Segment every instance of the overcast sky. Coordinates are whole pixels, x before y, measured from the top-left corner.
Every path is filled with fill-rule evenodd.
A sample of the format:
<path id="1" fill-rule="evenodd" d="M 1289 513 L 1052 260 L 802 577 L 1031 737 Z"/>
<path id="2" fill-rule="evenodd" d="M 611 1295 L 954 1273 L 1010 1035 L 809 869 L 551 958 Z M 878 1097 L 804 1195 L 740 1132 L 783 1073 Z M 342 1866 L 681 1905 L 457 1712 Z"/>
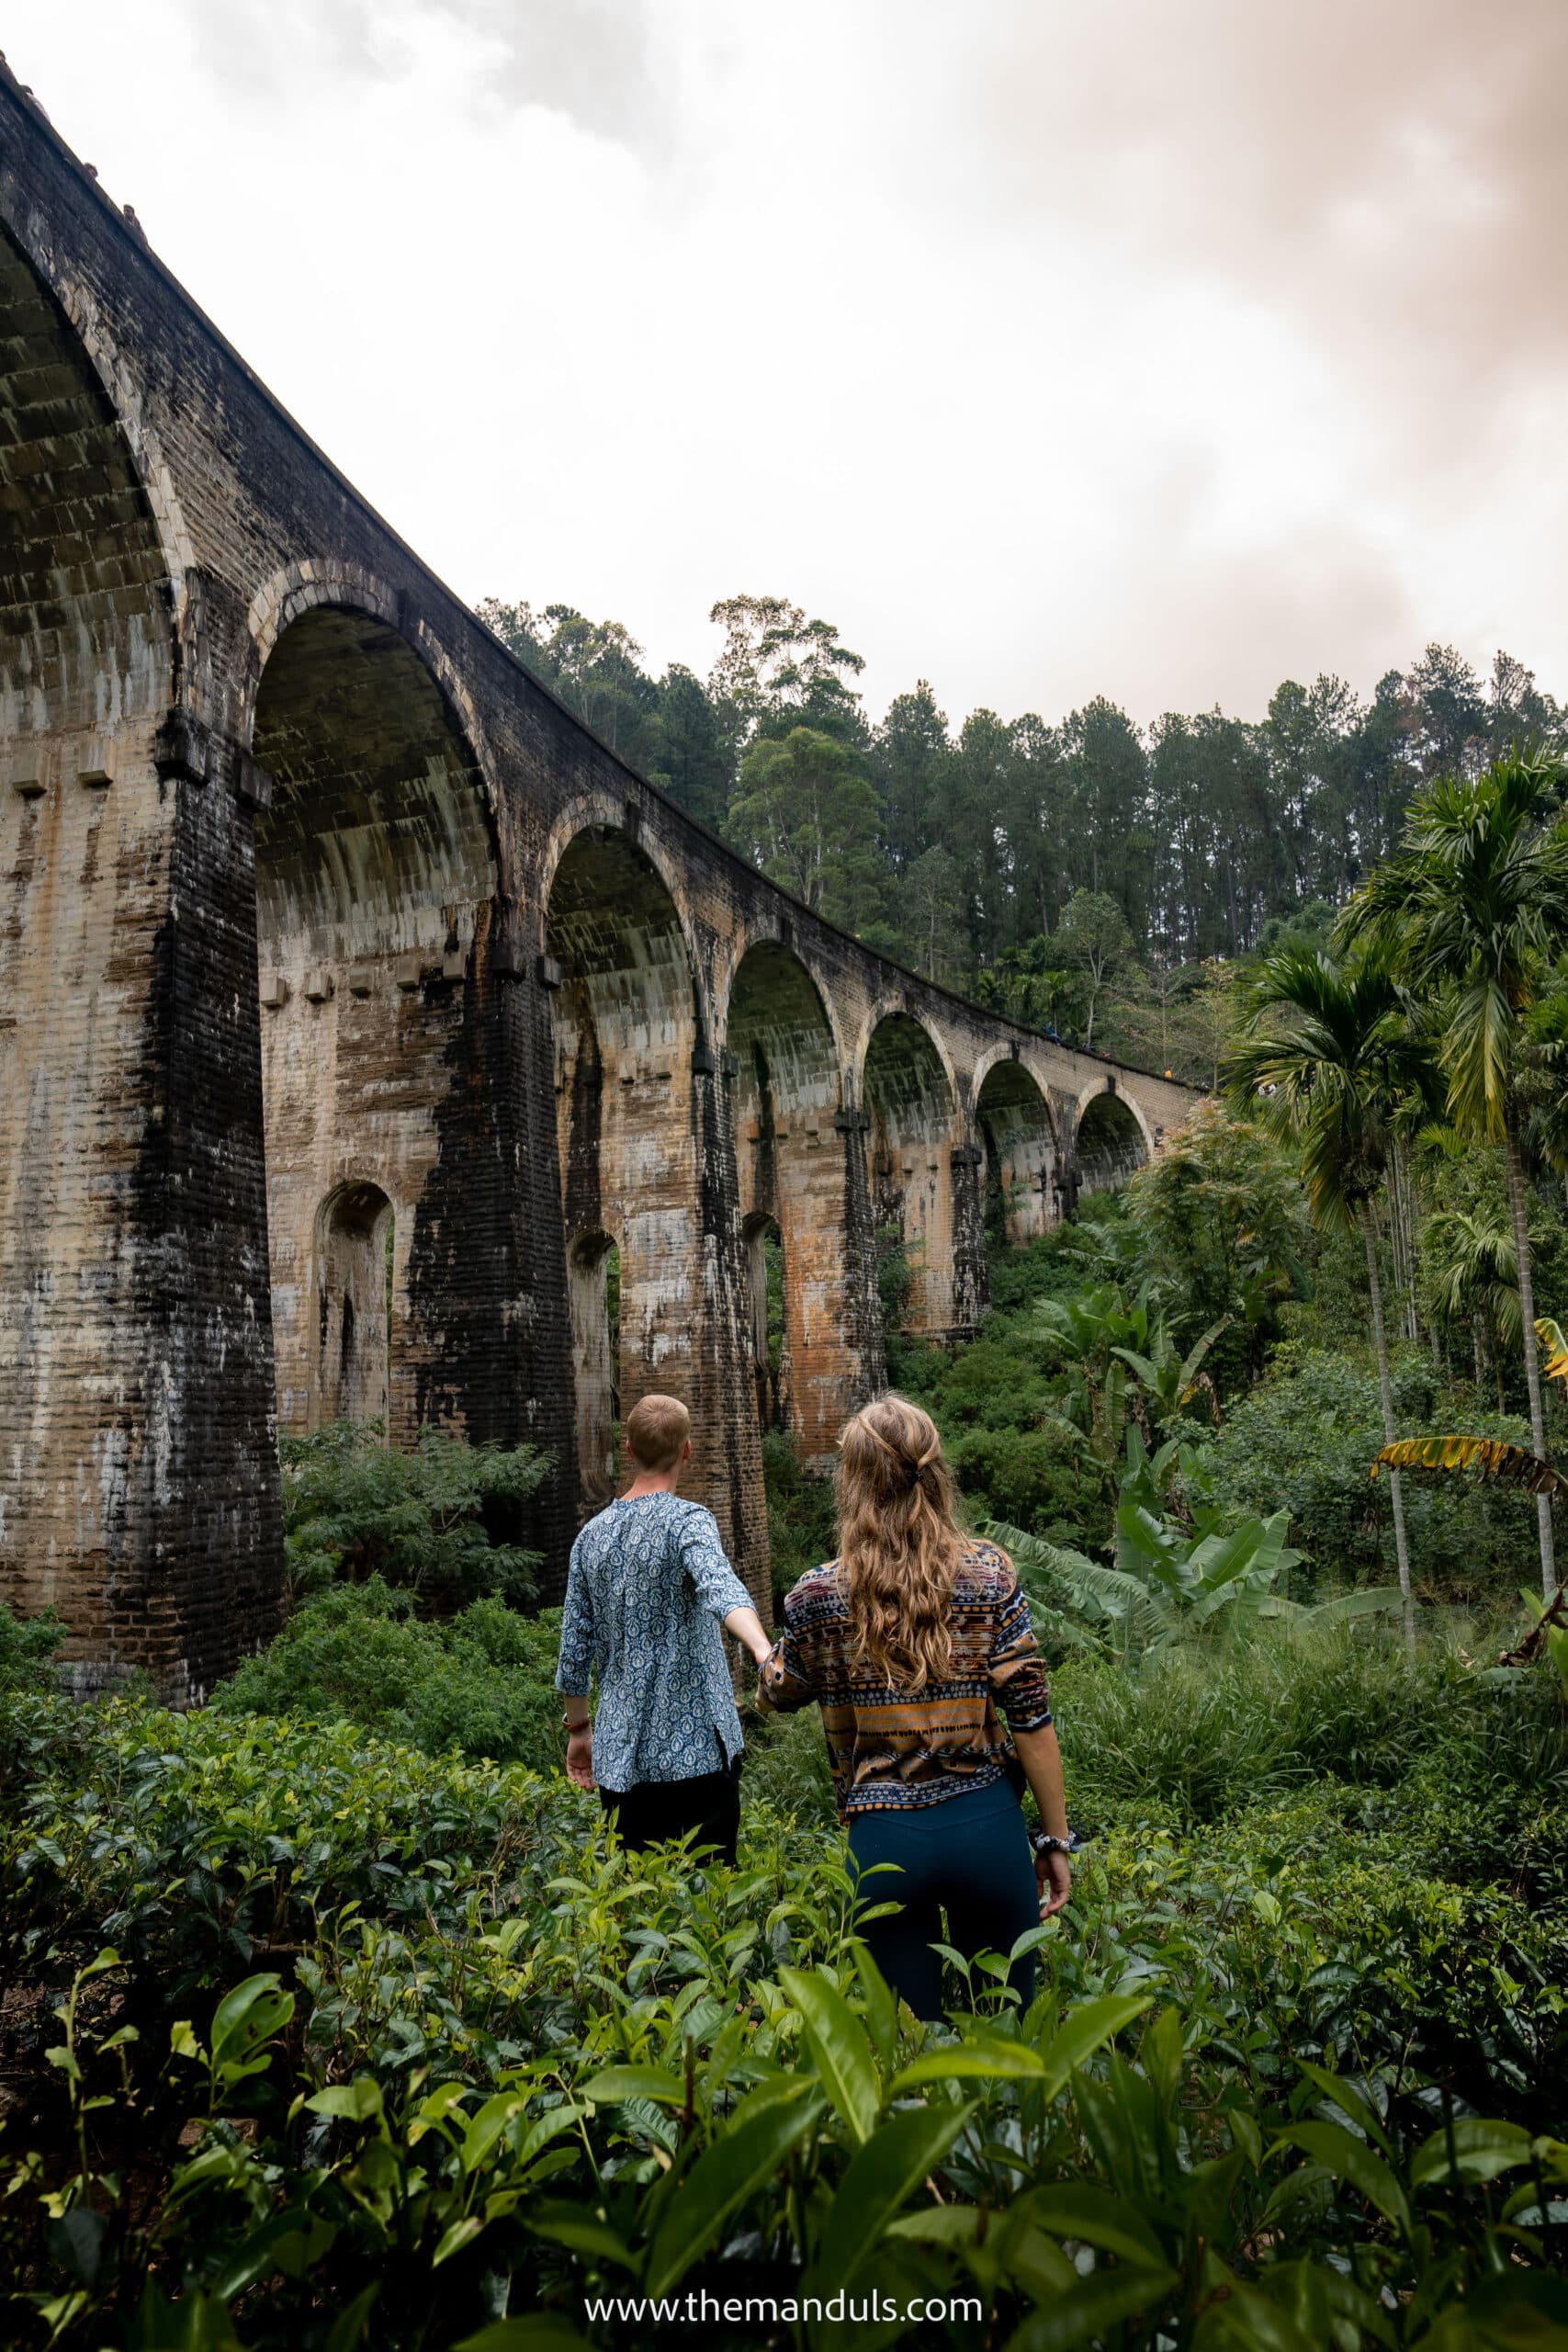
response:
<path id="1" fill-rule="evenodd" d="M 1436 636 L 1485 667 L 1502 644 L 1568 693 L 1568 0 L 9 0 L 7 59 L 199 302 L 350 478 L 459 594 L 561 601 L 626 622 L 654 663 L 711 664 L 710 604 L 739 590 L 791 595 L 865 654 L 872 709 L 924 673 L 954 719 L 975 705 L 1054 716 L 1104 692 L 1141 718 L 1213 705 L 1257 716 L 1280 679 L 1337 670 L 1363 691 Z"/>

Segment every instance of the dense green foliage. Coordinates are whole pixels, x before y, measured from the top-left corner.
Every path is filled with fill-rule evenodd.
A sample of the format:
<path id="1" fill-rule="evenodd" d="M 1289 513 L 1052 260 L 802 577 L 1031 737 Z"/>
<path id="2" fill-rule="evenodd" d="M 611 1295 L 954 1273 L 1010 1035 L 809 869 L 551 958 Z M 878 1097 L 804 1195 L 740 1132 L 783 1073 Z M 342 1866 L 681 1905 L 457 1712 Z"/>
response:
<path id="1" fill-rule="evenodd" d="M 1293 1720 L 1339 1768 L 1235 1810 L 1215 1787 L 1151 1814 L 1139 1759 L 1191 1758 L 1195 1734 L 1219 1735 L 1235 1797 L 1258 1771 L 1227 1699 L 1175 1668 L 1155 1701 L 1102 1667 L 1063 1679 L 1079 1729 L 1074 1775 L 1103 1781 L 1107 1819 L 1066 1919 L 1040 1931 L 1044 1984 L 1030 2017 L 1014 2018 L 983 1970 L 960 2038 L 914 2029 L 845 1940 L 849 1892 L 836 1836 L 753 1804 L 735 1873 L 607 1854 L 595 1807 L 559 1781 L 382 1747 L 355 1730 L 165 1715 L 141 1702 L 85 1713 L 35 1696 L 7 1702 L 26 1762 L 0 1820 L 0 1978 L 12 2078 L 27 2085 L 0 2137 L 6 2335 L 19 2346 L 438 2346 L 543 2306 L 573 2335 L 597 2293 L 976 2295 L 986 2315 L 939 2331 L 944 2343 L 1131 2343 L 1323 2345 L 1331 2311 L 1347 2343 L 1476 2346 L 1525 2342 L 1505 2307 L 1558 2312 L 1546 2257 L 1562 2193 L 1562 1722 L 1512 1694 L 1474 1693 L 1436 1756 L 1421 1743 L 1416 1710 L 1453 1703 L 1457 1668 L 1433 1662 L 1422 1691 L 1348 1647 L 1316 1731 L 1303 1682 Z M 653 2325 L 625 2320 L 587 2329 L 605 2345 L 652 2341 Z M 784 2324 L 713 2333 L 716 2341 L 795 2340 Z M 1248 1715 L 1287 1712 L 1277 1674 Z"/>
<path id="2" fill-rule="evenodd" d="M 1230 1084 L 1117 1196 L 1015 1255 L 990 1217 L 992 1312 L 968 1346 L 929 1345 L 905 1330 L 912 1267 L 896 1229 L 877 1236 L 888 1374 L 936 1414 L 971 1512 L 1013 1550 L 1047 1656 L 1080 1851 L 1068 1910 L 1038 1929 L 1039 1997 L 1018 2015 L 1001 1954 L 950 1963 L 948 2027 L 899 2012 L 860 1945 L 818 1727 L 799 1718 L 754 1729 L 739 1869 L 618 1851 L 593 1801 L 560 1778 L 554 1615 L 525 1616 L 536 1564 L 519 1536 L 546 1463 L 430 1433 L 409 1456 L 351 1425 L 285 1448 L 290 1621 L 200 1713 L 171 1717 L 139 1692 L 76 1708 L 56 1688 L 57 1624 L 0 1623 L 0 2329 L 25 2352 L 329 2352 L 668 2343 L 684 2321 L 718 2343 L 830 2346 L 841 2292 L 858 2345 L 909 2340 L 972 2352 L 1526 2348 L 1568 2339 L 1568 1634 L 1516 1615 L 1533 1508 L 1507 1490 L 1406 1469 L 1390 1626 L 1388 1491 L 1370 1462 L 1397 1428 L 1505 1438 L 1536 1472 L 1563 1413 L 1536 1374 L 1531 1280 L 1562 1306 L 1568 995 L 1546 901 L 1568 881 L 1555 770 L 1474 766 L 1499 726 L 1431 665 L 1390 760 L 1420 769 L 1459 728 L 1462 778 L 1419 799 L 1401 853 L 1430 939 L 1470 944 L 1421 964 L 1375 888 L 1330 939 L 1297 871 L 1259 964 L 1205 978 L 1206 1048 Z M 615 728 L 658 724 L 697 777 L 740 784 L 716 813 L 752 855 L 867 935 L 897 927 L 876 867 L 940 731 L 902 709 L 896 773 L 857 714 L 854 655 L 787 605 L 737 598 L 716 682 L 638 680 L 634 650 L 560 612 L 524 647 Z M 1170 881 L 1137 909 L 1098 865 L 1011 967 L 1042 1019 L 1069 978 L 1098 1036 Z M 833 1546 L 831 1490 L 794 1453 L 779 1245 L 766 1238 L 767 1377 L 758 1382 L 772 1545 L 781 1589 Z M 937 969 L 979 886 L 941 840 L 908 857 L 903 913 Z M 1222 718 L 1158 729 L 1144 778 L 1243 774 L 1258 744 Z M 1089 805 L 1096 774 L 1133 789 L 1144 747 L 1104 706 L 1068 723 L 1057 747 Z M 1568 1344 L 1547 1324 L 1549 1385 L 1568 1374 Z M 663 2318 L 602 2299 L 677 2296 Z M 998 773 L 1007 729 L 976 729 Z"/>
<path id="3" fill-rule="evenodd" d="M 416 1448 L 405 1453 L 386 1445 L 378 1423 L 339 1422 L 305 1437 L 285 1437 L 281 1446 L 286 1563 L 291 1598 L 316 1591 L 336 1580 L 378 1577 L 448 1606 L 492 1591 L 524 1601 L 533 1595 L 538 1555 L 511 1540 L 520 1506 L 537 1491 L 548 1471 L 548 1457 L 529 1447 L 471 1446 L 436 1428 L 424 1429 Z"/>
<path id="4" fill-rule="evenodd" d="M 1261 721 L 1168 712 L 1145 728 L 1102 697 L 1056 721 L 978 711 L 952 727 L 927 681 L 894 697 L 879 722 L 865 713 L 856 682 L 863 666 L 828 624 L 782 598 L 734 596 L 712 608 L 724 645 L 705 683 L 680 664 L 654 679 L 623 625 L 592 623 L 569 606 L 485 601 L 479 614 L 522 660 L 624 756 L 784 885 L 873 944 L 1041 1028 L 1052 1028 L 1136 1064 L 1215 1082 L 1234 1016 L 1234 959 L 1293 938 L 1314 944 L 1353 886 L 1394 846 L 1411 791 L 1435 775 L 1475 766 L 1516 741 L 1563 740 L 1563 713 L 1520 663 L 1502 652 L 1484 683 L 1451 648 L 1430 644 L 1407 671 L 1384 675 L 1367 702 L 1338 679 L 1281 683 Z"/>
<path id="5" fill-rule="evenodd" d="M 416 1617 L 412 1596 L 389 1588 L 378 1576 L 362 1586 L 336 1585 L 305 1600 L 265 1652 L 245 1663 L 215 1697 L 214 1707 L 231 1718 L 288 1714 L 302 1722 L 346 1722 L 435 1754 L 453 1749 L 466 1756 L 545 1768 L 559 1755 L 559 1704 L 552 1686 L 559 1633 L 559 1611 L 525 1617 L 499 1598 L 480 1599 L 447 1621 L 432 1623 Z"/>

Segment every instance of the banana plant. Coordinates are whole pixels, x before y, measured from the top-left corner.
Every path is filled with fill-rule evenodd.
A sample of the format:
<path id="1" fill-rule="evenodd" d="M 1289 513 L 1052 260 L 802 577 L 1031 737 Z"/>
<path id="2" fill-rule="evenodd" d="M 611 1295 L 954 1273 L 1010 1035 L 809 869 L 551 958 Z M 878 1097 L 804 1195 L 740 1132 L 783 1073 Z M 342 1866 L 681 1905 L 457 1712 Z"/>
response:
<path id="1" fill-rule="evenodd" d="M 1156 1321 L 1150 1331 L 1146 1353 L 1118 1344 L 1112 1352 L 1132 1370 L 1143 1386 L 1149 1405 L 1167 1420 L 1181 1413 L 1201 1391 L 1206 1394 L 1209 1410 L 1216 1429 L 1222 1425 L 1218 1398 L 1211 1377 L 1201 1369 L 1205 1356 L 1235 1319 L 1228 1313 L 1211 1325 L 1183 1357 L 1162 1320 Z"/>
<path id="2" fill-rule="evenodd" d="M 1561 1473 L 1540 1454 L 1508 1442 L 1466 1433 L 1443 1433 L 1387 1443 L 1373 1459 L 1370 1476 L 1375 1480 L 1385 1466 L 1393 1472 L 1406 1469 L 1469 1470 L 1479 1477 L 1518 1487 L 1534 1496 L 1554 1500 L 1568 1484 Z M 1534 1329 L 1544 1353 L 1544 1373 L 1568 1388 L 1568 1340 L 1556 1319 L 1537 1318 Z"/>

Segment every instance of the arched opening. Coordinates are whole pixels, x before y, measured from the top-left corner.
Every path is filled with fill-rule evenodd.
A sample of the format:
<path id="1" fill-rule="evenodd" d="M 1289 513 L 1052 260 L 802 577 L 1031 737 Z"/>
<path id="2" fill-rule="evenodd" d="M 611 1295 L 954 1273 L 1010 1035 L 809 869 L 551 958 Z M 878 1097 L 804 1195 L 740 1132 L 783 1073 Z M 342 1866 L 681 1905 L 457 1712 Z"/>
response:
<path id="1" fill-rule="evenodd" d="M 377 1185 L 363 1182 L 344 1185 L 323 1204 L 317 1225 L 317 1368 L 311 1418 L 313 1427 L 335 1420 L 378 1421 L 387 1432 L 390 1393 L 394 1218 L 391 1202 Z"/>
<path id="2" fill-rule="evenodd" d="M 1075 1158 L 1077 1191 L 1087 1193 L 1119 1187 L 1149 1159 L 1144 1131 L 1134 1112 L 1115 1091 L 1108 1091 L 1094 1096 L 1079 1114 Z"/>
<path id="3" fill-rule="evenodd" d="M 580 1495 L 584 1516 L 601 1509 L 614 1495 L 619 1473 L 620 1372 L 620 1250 L 609 1234 L 596 1231 L 577 1236 L 568 1246 L 567 1264 L 574 1361 L 575 1422 Z"/>
<path id="4" fill-rule="evenodd" d="M 1055 1135 L 1048 1104 L 1041 1088 L 1021 1064 L 1010 1059 L 994 1063 L 982 1080 L 976 1110 L 976 1128 L 984 1156 L 983 1206 L 988 1245 L 1021 1247 L 1045 1231 L 1055 1216 L 1051 1185 L 1055 1164 Z"/>
<path id="5" fill-rule="evenodd" d="M 697 1158 L 693 1125 L 694 995 L 683 931 L 672 898 L 650 860 L 626 833 L 597 826 L 574 836 L 557 865 L 547 909 L 546 952 L 559 975 L 552 998 L 565 1222 L 571 1244 L 579 1466 L 586 1495 L 599 1492 L 612 1471 L 609 1398 L 613 1387 L 625 1411 L 649 1389 L 668 1387 L 692 1402 L 694 1324 L 698 1314 Z M 617 1237 L 619 1363 L 607 1366 L 604 1297 L 609 1235 Z"/>
<path id="6" fill-rule="evenodd" d="M 870 1145 L 873 1206 L 879 1235 L 901 1247 L 908 1265 L 908 1328 L 929 1333 L 947 1330 L 952 1325 L 953 1239 L 951 1155 L 954 1108 L 953 1091 L 934 1041 L 919 1021 L 897 1012 L 878 1023 L 866 1051 L 862 1097 L 871 1122 Z"/>
<path id="7" fill-rule="evenodd" d="M 13 752 L 10 785 L 23 802 L 41 797 L 53 782 L 73 789 L 83 774 L 70 756 L 83 747 L 46 738 L 76 729 L 105 738 L 138 718 L 160 717 L 168 705 L 172 669 L 173 592 L 152 517 L 126 436 L 73 329 L 11 240 L 0 231 L 0 325 L 6 354 L 5 431 L 0 447 L 0 734 Z M 18 765 L 17 754 L 26 749 L 41 757 L 41 764 Z"/>
<path id="8" fill-rule="evenodd" d="M 497 879 L 484 786 L 477 763 L 429 670 L 399 631 L 366 611 L 322 604 L 285 628 L 262 673 L 254 716 L 253 753 L 273 780 L 273 802 L 255 818 L 256 898 L 267 1197 L 279 1419 L 283 1428 L 314 1426 L 348 1395 L 310 1323 L 309 1280 L 315 1206 L 324 1196 L 347 1198 L 347 1171 L 370 1162 L 413 1212 L 395 1238 L 391 1324 L 405 1336 L 388 1368 L 385 1414 L 389 1437 L 408 1443 L 423 1418 L 439 1418 L 452 1382 L 451 1334 L 474 1319 L 447 1299 L 419 1306 L 410 1284 L 453 1285 L 453 1251 L 421 1210 L 444 1153 L 458 1156 L 443 1127 L 452 1100 L 464 1101 L 465 1028 Z"/>
<path id="9" fill-rule="evenodd" d="M 761 1428 L 789 1431 L 808 1464 L 830 1459 L 838 1427 L 858 1394 L 858 1361 L 851 1346 L 846 1293 L 846 1188 L 840 1131 L 834 1125 L 840 1091 L 832 1032 L 817 986 L 797 955 L 779 943 L 767 940 L 750 947 L 738 967 L 728 1000 L 728 1039 L 733 1079 L 739 1184 L 747 1245 L 752 1357 Z"/>
<path id="10" fill-rule="evenodd" d="M 743 1238 L 746 1248 L 751 1362 L 755 1383 L 759 1424 L 763 1432 L 786 1430 L 791 1424 L 784 1242 L 778 1220 L 765 1215 L 752 1215 L 744 1224 Z"/>

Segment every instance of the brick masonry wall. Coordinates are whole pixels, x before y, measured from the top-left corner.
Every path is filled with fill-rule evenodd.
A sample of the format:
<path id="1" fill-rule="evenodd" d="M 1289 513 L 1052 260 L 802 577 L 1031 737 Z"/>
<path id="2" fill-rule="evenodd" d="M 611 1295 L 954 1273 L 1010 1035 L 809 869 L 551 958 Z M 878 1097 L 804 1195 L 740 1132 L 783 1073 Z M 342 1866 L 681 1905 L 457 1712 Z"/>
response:
<path id="1" fill-rule="evenodd" d="M 604 1443 L 604 1236 L 621 1250 L 621 1407 L 653 1385 L 681 1389 L 698 1419 L 697 1479 L 753 1590 L 767 1593 L 747 1217 L 774 1216 L 784 1238 L 791 1407 L 805 1453 L 825 1459 L 840 1419 L 880 1377 L 874 1223 L 897 1222 L 919 1256 L 915 1327 L 964 1329 L 984 1306 L 987 1188 L 1001 1182 L 1019 1238 L 1069 1207 L 1079 1181 L 1118 1180 L 1187 1114 L 1186 1090 L 1047 1045 L 870 956 L 766 884 L 618 762 L 514 663 L 293 425 L 0 69 L 0 493 L 17 536 L 0 609 L 0 1594 L 68 1615 L 84 1684 L 142 1662 L 176 1698 L 196 1698 L 276 1623 L 279 1553 L 274 1414 L 294 1428 L 385 1392 L 398 1439 L 429 1420 L 551 1450 L 558 1467 L 533 1523 L 554 1591 Z M 367 1339 L 385 1202 L 394 1234 L 391 1315 Z M 342 1384 L 345 1299 L 358 1329 L 359 1385 Z"/>

